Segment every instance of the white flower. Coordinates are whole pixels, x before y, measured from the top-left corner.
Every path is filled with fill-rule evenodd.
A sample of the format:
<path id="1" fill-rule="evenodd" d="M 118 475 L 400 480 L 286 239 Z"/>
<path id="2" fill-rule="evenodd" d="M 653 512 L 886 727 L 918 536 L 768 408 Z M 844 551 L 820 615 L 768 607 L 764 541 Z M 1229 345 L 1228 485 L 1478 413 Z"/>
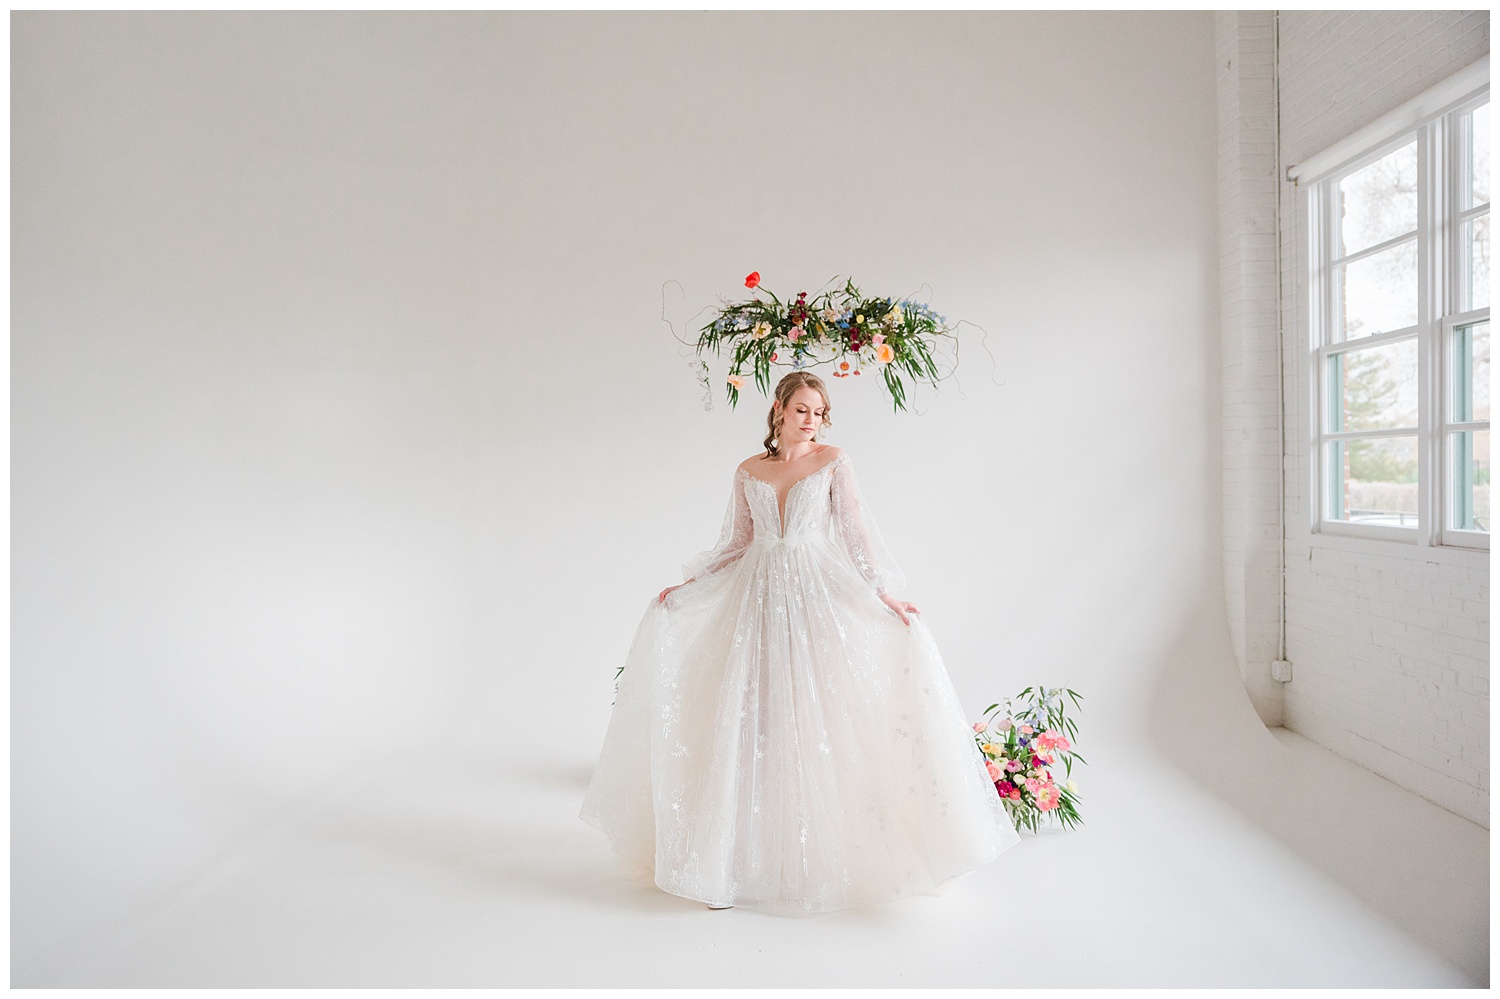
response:
<path id="1" fill-rule="evenodd" d="M 757 339 L 763 339 L 771 334 L 772 328 L 768 322 L 762 321 L 755 324 L 753 332 L 753 336 Z"/>
<path id="2" fill-rule="evenodd" d="M 1079 790 L 1076 781 L 1070 779 L 1066 782 L 1065 786 L 1068 791 L 1075 793 Z"/>

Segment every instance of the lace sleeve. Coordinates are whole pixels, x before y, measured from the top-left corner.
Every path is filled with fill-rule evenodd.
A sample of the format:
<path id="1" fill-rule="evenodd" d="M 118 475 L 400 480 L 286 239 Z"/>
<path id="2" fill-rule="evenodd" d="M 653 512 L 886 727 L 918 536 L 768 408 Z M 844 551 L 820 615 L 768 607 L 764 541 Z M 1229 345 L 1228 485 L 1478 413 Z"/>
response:
<path id="1" fill-rule="evenodd" d="M 714 547 L 699 554 L 683 565 L 683 577 L 685 581 L 701 578 L 719 572 L 735 562 L 743 555 L 753 539 L 753 525 L 745 492 L 744 474 L 737 471 L 734 477 L 732 493 L 718 541 Z"/>
<path id="2" fill-rule="evenodd" d="M 834 539 L 847 554 L 854 567 L 871 585 L 877 595 L 886 593 L 889 589 L 904 586 L 904 576 L 887 548 L 868 508 L 862 501 L 850 460 L 845 453 L 835 460 L 831 483 L 832 531 Z"/>

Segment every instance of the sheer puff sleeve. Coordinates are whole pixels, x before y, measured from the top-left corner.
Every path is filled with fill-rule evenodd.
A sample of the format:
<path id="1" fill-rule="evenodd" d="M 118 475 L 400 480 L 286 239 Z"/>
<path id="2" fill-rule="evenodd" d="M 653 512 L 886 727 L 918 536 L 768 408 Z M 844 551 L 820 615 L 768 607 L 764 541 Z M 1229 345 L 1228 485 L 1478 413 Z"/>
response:
<path id="1" fill-rule="evenodd" d="M 904 586 L 905 578 L 884 542 L 868 507 L 862 500 L 850 459 L 845 452 L 834 463 L 831 486 L 832 516 L 831 531 L 834 541 L 848 556 L 855 569 L 871 586 L 877 595 L 886 594 L 890 589 Z"/>
<path id="2" fill-rule="evenodd" d="M 741 558 L 753 539 L 753 524 L 745 492 L 745 475 L 737 470 L 733 479 L 732 492 L 718 541 L 713 548 L 700 553 L 683 565 L 683 581 L 699 579 L 723 570 Z"/>

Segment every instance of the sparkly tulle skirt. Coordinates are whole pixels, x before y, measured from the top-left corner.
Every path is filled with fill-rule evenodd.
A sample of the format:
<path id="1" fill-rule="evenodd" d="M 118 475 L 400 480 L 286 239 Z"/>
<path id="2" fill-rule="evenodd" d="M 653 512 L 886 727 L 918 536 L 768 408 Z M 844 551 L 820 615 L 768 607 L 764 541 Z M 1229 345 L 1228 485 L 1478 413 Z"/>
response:
<path id="1" fill-rule="evenodd" d="M 652 598 L 630 647 L 601 756 L 580 814 L 666 892 L 716 905 L 745 905 L 780 911 L 824 911 L 888 900 L 923 891 L 992 860 L 1019 839 L 989 778 L 930 631 L 917 615 L 905 626 L 820 536 L 756 542 L 730 570 L 673 591 L 664 605 Z"/>

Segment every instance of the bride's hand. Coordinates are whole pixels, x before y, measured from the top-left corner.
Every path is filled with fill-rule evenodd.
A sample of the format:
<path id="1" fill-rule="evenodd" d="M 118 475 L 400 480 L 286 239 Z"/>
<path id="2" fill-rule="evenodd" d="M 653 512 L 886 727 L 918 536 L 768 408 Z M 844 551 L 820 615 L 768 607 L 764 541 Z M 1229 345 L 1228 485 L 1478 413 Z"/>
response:
<path id="1" fill-rule="evenodd" d="M 903 623 L 909 625 L 910 621 L 907 615 L 920 613 L 916 607 L 911 603 L 899 600 L 893 597 L 888 593 L 879 594 L 880 599 L 899 616 Z"/>
<path id="2" fill-rule="evenodd" d="M 687 585 L 687 583 L 670 586 L 661 591 L 658 598 L 659 603 L 663 603 L 669 594 L 680 587 Z M 692 582 L 695 580 L 690 580 L 687 582 Z"/>

